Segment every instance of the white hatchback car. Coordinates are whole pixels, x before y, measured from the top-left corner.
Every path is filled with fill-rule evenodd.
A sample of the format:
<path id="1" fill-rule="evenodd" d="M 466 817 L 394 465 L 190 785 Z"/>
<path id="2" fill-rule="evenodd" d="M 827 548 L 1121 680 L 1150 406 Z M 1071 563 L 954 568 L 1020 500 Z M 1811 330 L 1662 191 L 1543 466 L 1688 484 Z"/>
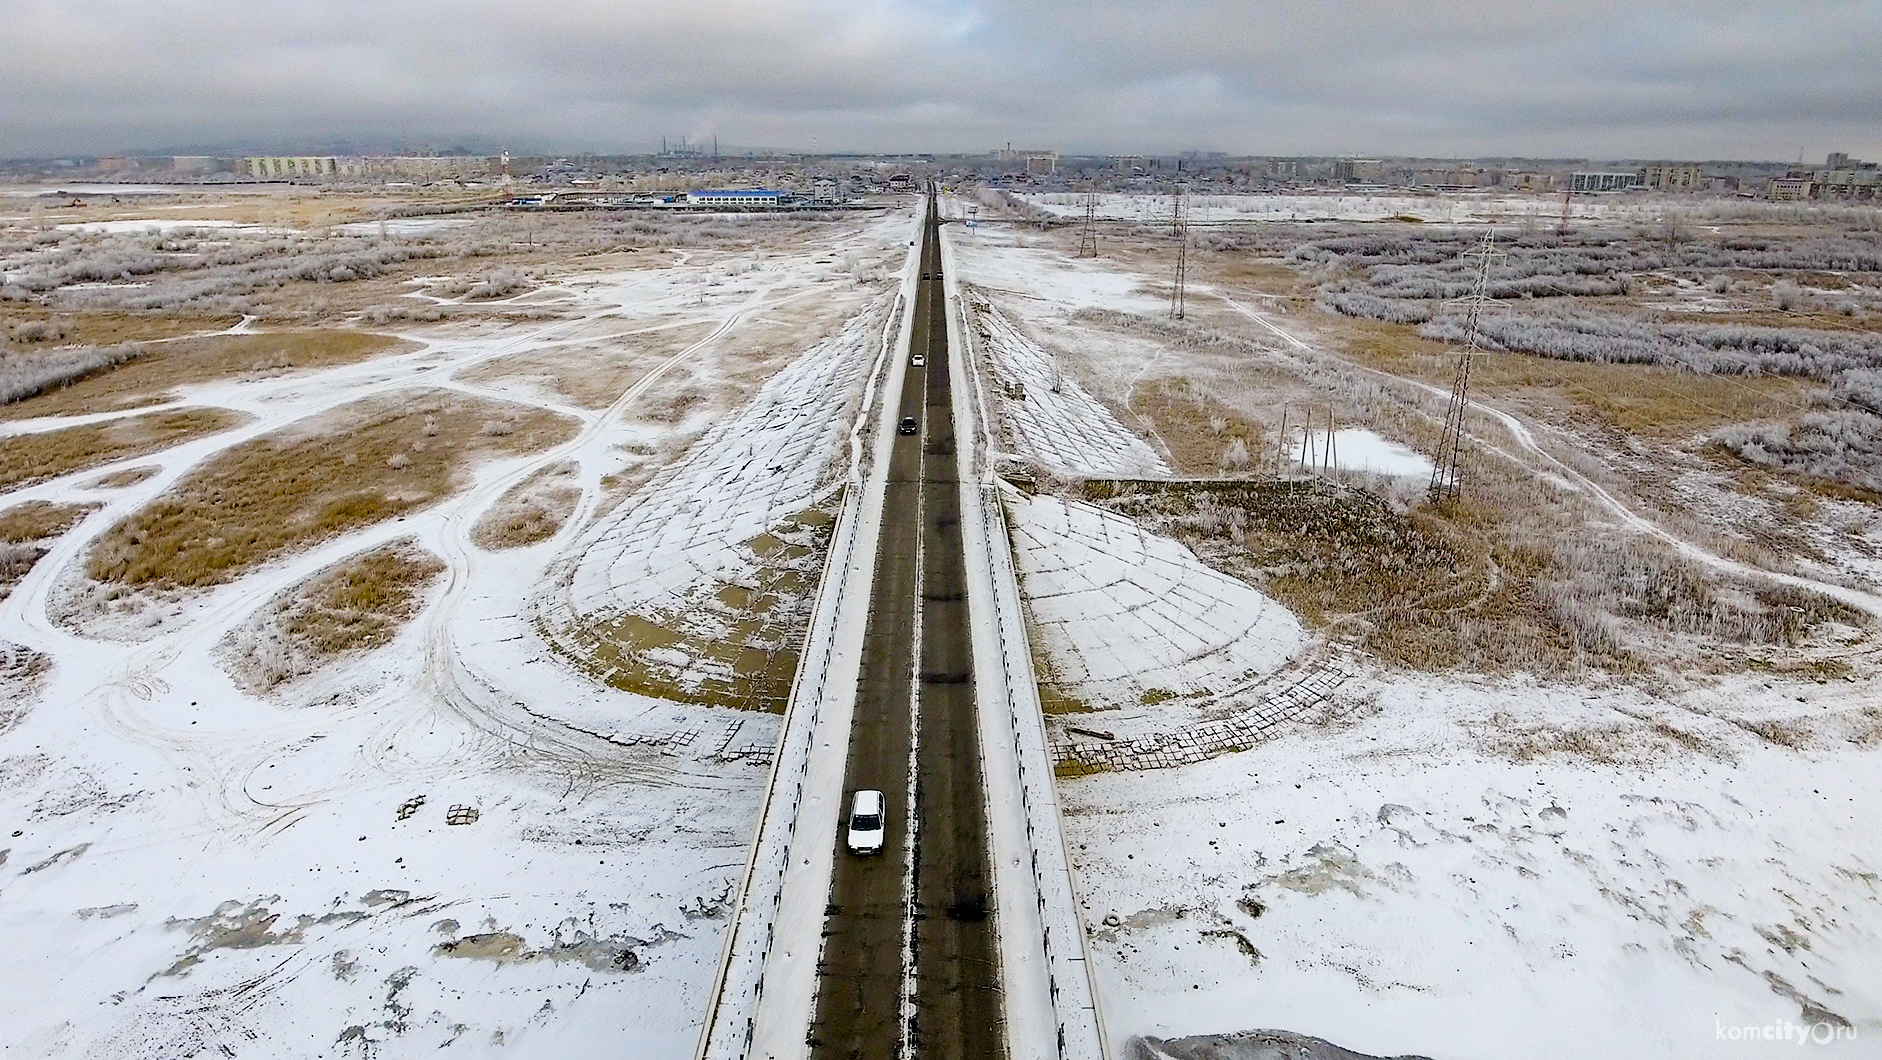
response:
<path id="1" fill-rule="evenodd" d="M 854 792 L 845 843 L 852 854 L 869 855 L 880 853 L 883 849 L 885 834 L 884 794 L 879 790 L 863 789 Z"/>
<path id="2" fill-rule="evenodd" d="M 917 353 L 911 356 L 910 365 L 914 367 L 925 367 L 926 359 L 924 354 Z"/>

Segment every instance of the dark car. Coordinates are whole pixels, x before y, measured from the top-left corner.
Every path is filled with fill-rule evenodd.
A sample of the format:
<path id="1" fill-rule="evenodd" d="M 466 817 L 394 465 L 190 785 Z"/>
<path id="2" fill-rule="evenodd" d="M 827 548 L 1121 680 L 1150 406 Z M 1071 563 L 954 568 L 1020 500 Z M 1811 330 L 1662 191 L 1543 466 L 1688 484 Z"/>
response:
<path id="1" fill-rule="evenodd" d="M 919 425 L 916 417 L 903 417 L 898 424 L 898 434 L 905 435 L 916 435 L 919 431 Z"/>

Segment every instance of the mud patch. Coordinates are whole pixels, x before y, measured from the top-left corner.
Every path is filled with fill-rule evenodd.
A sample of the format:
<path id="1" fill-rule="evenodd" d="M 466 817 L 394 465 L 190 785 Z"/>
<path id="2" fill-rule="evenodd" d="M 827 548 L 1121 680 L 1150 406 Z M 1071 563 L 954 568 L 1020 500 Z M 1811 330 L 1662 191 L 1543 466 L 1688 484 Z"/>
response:
<path id="1" fill-rule="evenodd" d="M 432 949 L 436 956 L 490 961 L 501 964 L 521 964 L 542 961 L 579 963 L 595 971 L 635 973 L 643 968 L 644 951 L 687 936 L 657 925 L 651 939 L 645 939 L 624 933 L 604 936 L 585 930 L 572 921 L 566 921 L 553 931 L 548 945 L 531 950 L 518 934 L 501 930 L 477 933 L 439 943 Z M 437 925 L 441 931 L 455 932 L 455 922 L 445 921 Z"/>
<path id="2" fill-rule="evenodd" d="M 1125 1049 L 1132 1060 L 1430 1060 L 1425 1057 L 1408 1054 L 1390 1058 L 1386 1058 L 1345 1049 L 1323 1039 L 1277 1030 L 1253 1030 L 1226 1034 L 1193 1036 L 1169 1040 L 1147 1037 L 1135 1039 Z"/>

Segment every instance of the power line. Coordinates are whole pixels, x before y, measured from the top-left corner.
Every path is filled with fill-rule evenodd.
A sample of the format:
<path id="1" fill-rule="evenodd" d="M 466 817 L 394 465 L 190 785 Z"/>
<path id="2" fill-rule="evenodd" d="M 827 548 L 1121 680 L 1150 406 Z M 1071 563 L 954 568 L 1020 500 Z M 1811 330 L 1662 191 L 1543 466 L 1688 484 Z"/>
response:
<path id="1" fill-rule="evenodd" d="M 1494 249 L 1494 228 L 1486 231 L 1478 252 L 1479 257 L 1474 294 L 1454 301 L 1467 306 L 1466 337 L 1455 371 L 1443 432 L 1428 491 L 1432 504 L 1457 495 L 1460 486 L 1462 440 L 1466 430 L 1465 417 L 1468 406 L 1468 388 L 1474 356 L 1479 350 L 1479 325 L 1483 307 L 1497 302 L 1487 294 L 1491 263 L 1497 253 Z"/>
<path id="2" fill-rule="evenodd" d="M 1084 210 L 1084 219 L 1078 258 L 1096 257 L 1098 253 L 1097 237 L 1095 231 L 1095 218 L 1098 196 L 1094 186 L 1088 182 L 1083 200 Z"/>
<path id="3" fill-rule="evenodd" d="M 1186 265 L 1188 220 L 1184 197 L 1186 185 L 1180 182 L 1174 185 L 1172 196 L 1172 226 L 1176 241 L 1175 271 L 1169 314 L 1171 319 L 1183 319 L 1185 315 L 1186 289 Z"/>

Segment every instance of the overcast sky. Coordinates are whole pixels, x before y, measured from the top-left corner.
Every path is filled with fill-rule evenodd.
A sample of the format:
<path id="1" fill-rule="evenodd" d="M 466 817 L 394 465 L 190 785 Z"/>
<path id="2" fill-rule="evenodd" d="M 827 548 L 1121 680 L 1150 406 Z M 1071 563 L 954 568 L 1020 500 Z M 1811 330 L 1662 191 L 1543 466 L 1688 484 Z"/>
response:
<path id="1" fill-rule="evenodd" d="M 1053 0 L 711 0 L 0 0 L 0 157 L 132 151 L 191 144 L 257 144 L 290 151 L 343 140 L 446 146 L 461 140 L 525 150 L 640 151 L 667 135 L 718 136 L 724 146 L 877 151 L 979 151 L 1005 143 L 1077 153 L 1218 150 L 1238 154 L 1380 154 L 1812 159 L 1834 150 L 1882 158 L 1882 0 L 1267 0 Z"/>

